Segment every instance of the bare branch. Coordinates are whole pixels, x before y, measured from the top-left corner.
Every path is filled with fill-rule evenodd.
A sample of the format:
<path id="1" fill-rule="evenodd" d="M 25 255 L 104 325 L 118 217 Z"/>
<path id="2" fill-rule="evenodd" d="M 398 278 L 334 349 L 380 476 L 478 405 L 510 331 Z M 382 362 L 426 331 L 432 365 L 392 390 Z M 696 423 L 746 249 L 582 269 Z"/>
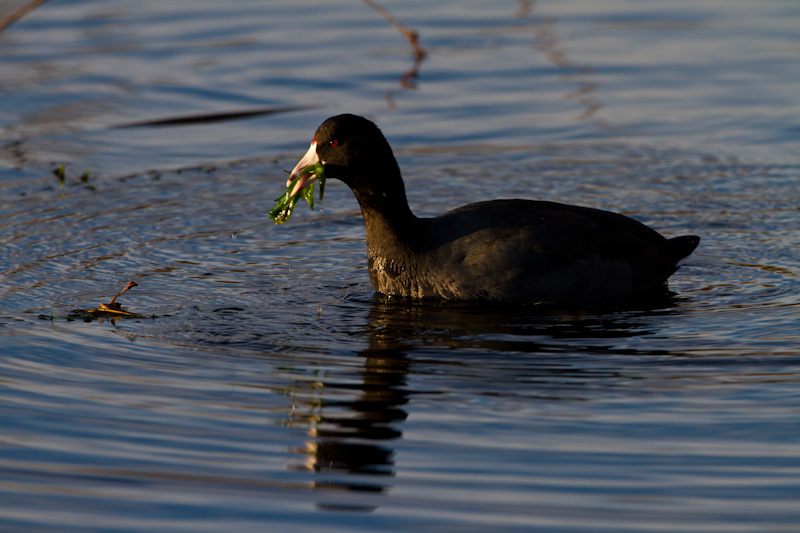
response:
<path id="1" fill-rule="evenodd" d="M 45 2 L 47 0 L 33 0 L 22 6 L 15 11 L 3 17 L 0 21 L 0 33 L 7 27 L 12 24 L 37 7 Z"/>
<path id="2" fill-rule="evenodd" d="M 112 299 L 107 305 L 108 308 L 115 309 L 119 309 L 120 305 L 116 302 L 116 298 L 118 297 L 129 289 L 138 285 L 133 281 L 132 281 L 115 296 Z"/>
<path id="3" fill-rule="evenodd" d="M 394 27 L 397 31 L 401 33 L 411 45 L 414 51 L 416 60 L 420 60 L 425 57 L 426 53 L 419 43 L 419 37 L 417 33 L 401 23 L 387 10 L 376 1 L 374 0 L 361 0 L 366 4 L 372 8 Z"/>

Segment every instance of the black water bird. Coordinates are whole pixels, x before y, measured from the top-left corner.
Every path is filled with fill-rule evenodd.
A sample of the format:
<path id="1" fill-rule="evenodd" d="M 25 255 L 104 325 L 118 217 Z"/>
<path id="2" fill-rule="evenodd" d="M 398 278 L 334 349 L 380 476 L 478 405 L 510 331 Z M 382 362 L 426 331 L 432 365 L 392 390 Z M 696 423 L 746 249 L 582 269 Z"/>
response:
<path id="1" fill-rule="evenodd" d="M 318 127 L 309 150 L 293 170 L 289 182 L 295 181 L 294 194 L 317 179 L 315 174 L 302 172 L 309 165 L 322 163 L 327 178 L 338 178 L 351 189 L 359 203 L 365 223 L 369 274 L 374 290 L 389 296 L 512 303 L 608 303 L 662 296 L 667 292 L 666 281 L 700 242 L 698 236 L 688 235 L 668 239 L 643 224 L 625 216 L 608 211 L 544 201 L 513 199 L 485 201 L 462 206 L 433 218 L 417 218 L 409 208 L 400 171 L 388 142 L 375 124 L 357 115 L 345 114 L 329 118 Z"/>

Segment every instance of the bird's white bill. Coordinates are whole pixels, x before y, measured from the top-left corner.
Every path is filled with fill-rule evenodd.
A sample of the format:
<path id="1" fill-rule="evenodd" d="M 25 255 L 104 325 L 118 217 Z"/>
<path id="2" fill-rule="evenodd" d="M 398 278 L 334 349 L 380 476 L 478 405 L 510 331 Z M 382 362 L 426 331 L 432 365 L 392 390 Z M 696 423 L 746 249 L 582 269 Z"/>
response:
<path id="1" fill-rule="evenodd" d="M 294 168 L 287 182 L 287 188 L 296 180 L 297 180 L 289 196 L 293 196 L 301 190 L 315 181 L 317 178 L 316 174 L 310 172 L 301 174 L 302 170 L 311 165 L 319 163 L 320 161 L 316 151 L 317 144 L 315 140 L 311 144 L 308 150 Z"/>

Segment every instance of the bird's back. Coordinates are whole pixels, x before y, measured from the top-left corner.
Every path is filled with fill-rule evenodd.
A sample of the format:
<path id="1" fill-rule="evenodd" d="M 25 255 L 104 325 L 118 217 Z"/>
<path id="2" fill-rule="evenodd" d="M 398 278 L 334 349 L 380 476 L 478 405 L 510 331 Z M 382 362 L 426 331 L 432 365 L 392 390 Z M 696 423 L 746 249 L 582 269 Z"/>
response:
<path id="1" fill-rule="evenodd" d="M 550 202 L 519 200 L 497 200 L 467 205 L 431 219 L 423 219 L 423 245 L 418 251 L 423 278 L 430 278 L 429 286 L 445 288 L 440 296 L 456 299 L 480 299 L 523 303 L 620 300 L 655 291 L 663 291 L 666 280 L 677 268 L 679 262 L 697 246 L 700 238 L 689 236 L 667 239 L 648 227 L 630 218 L 611 212 Z"/>

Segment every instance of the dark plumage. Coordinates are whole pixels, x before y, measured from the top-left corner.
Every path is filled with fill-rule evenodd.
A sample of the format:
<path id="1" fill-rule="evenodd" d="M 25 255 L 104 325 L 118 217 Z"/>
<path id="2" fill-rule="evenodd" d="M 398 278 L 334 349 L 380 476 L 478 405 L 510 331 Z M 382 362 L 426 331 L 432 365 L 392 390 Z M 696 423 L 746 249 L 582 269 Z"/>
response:
<path id="1" fill-rule="evenodd" d="M 300 179 L 295 193 L 315 179 L 314 175 L 300 174 L 307 165 L 322 162 L 327 177 L 340 179 L 351 188 L 360 205 L 366 227 L 367 251 L 370 278 L 375 291 L 401 297 L 492 301 L 508 303 L 606 303 L 665 295 L 667 278 L 677 270 L 680 261 L 696 248 L 700 237 L 684 236 L 668 239 L 639 222 L 614 212 L 543 201 L 497 200 L 469 204 L 434 218 L 417 218 L 409 208 L 400 171 L 389 144 L 374 123 L 354 115 L 340 115 L 327 119 L 317 130 L 310 149 L 295 168 L 290 179 Z"/>

